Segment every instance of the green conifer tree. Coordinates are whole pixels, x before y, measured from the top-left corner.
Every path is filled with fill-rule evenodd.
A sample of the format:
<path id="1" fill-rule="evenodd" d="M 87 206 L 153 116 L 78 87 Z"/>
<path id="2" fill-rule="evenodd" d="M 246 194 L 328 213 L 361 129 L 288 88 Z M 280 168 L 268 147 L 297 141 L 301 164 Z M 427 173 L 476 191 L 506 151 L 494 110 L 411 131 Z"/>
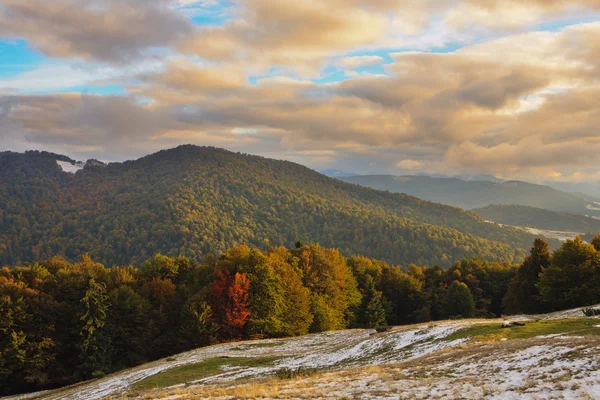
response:
<path id="1" fill-rule="evenodd" d="M 375 329 L 387 326 L 386 313 L 382 292 L 377 290 L 373 278 L 369 275 L 367 275 L 365 292 L 363 294 L 362 304 L 360 316 L 361 325 L 366 328 L 373 328 Z"/>

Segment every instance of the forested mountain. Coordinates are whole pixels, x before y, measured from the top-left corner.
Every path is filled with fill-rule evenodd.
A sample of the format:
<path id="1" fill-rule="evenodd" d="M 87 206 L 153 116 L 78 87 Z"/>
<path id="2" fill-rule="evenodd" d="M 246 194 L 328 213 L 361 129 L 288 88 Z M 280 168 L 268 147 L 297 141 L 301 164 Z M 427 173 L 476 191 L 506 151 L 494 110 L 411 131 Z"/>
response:
<path id="1" fill-rule="evenodd" d="M 564 192 L 547 186 L 515 181 L 500 182 L 482 181 L 467 181 L 455 178 L 438 178 L 423 176 L 407 176 L 373 175 L 371 176 L 340 177 L 341 180 L 380 190 L 409 194 L 423 199 L 467 209 L 479 208 L 495 204 L 504 204 L 521 205 L 545 209 L 560 212 L 566 212 L 587 215 L 600 216 L 600 205 L 594 205 L 592 200 L 587 200 L 575 194 Z"/>
<path id="2" fill-rule="evenodd" d="M 564 231 L 584 233 L 600 232 L 600 220 L 580 215 L 568 213 L 560 213 L 532 207 L 509 205 L 492 205 L 482 208 L 472 210 L 484 219 L 508 225 L 525 226 L 539 229 Z"/>
<path id="3" fill-rule="evenodd" d="M 467 257 L 478 256 L 497 261 L 517 261 L 534 237 L 514 229 L 502 228 L 485 223 L 479 216 L 459 209 L 425 201 L 406 195 L 381 192 L 332 179 L 297 164 L 203 147 L 184 146 L 131 161 L 103 166 L 91 164 L 74 174 L 64 173 L 55 161 L 63 157 L 44 152 L 0 153 L 0 265 L 46 258 L 58 254 L 74 259 L 88 252 L 93 259 L 112 265 L 140 263 L 157 252 L 174 256 L 180 253 L 196 260 L 208 252 L 220 252 L 235 244 L 246 244 L 263 249 L 271 245 L 291 245 L 300 239 L 342 249 L 343 254 L 362 254 L 404 264 L 412 263 L 447 266 L 452 262 Z"/>

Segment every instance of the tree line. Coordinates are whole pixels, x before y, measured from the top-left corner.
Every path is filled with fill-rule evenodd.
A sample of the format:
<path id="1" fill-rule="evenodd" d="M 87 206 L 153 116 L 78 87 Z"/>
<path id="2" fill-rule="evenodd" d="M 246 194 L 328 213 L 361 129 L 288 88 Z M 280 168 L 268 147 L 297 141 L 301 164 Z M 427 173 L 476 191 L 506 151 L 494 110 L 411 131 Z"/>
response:
<path id="1" fill-rule="evenodd" d="M 591 245 L 579 239 L 566 243 L 551 256 L 544 240 L 536 240 L 529 256 L 521 266 L 470 259 L 455 263 L 450 268 L 409 266 L 403 268 L 378 260 L 361 256 L 344 257 L 339 250 L 298 242 L 294 248 L 274 247 L 263 250 L 242 246 L 232 247 L 217 257 L 209 254 L 198 263 L 182 256 L 174 258 L 157 254 L 138 268 L 131 266 L 106 267 L 85 255 L 75 264 L 61 257 L 0 270 L 0 386 L 3 395 L 60 386 L 91 378 L 198 347 L 240 339 L 285 337 L 348 328 L 384 329 L 388 326 L 451 318 L 498 317 L 507 312 L 539 312 L 600 302 L 600 241 L 600 237 Z"/>
<path id="2" fill-rule="evenodd" d="M 580 237 L 566 241 L 560 248 L 551 254 L 547 243 L 541 239 L 537 239 L 531 249 L 530 254 L 525 260 L 509 284 L 508 290 L 503 302 L 506 314 L 523 313 L 534 314 L 572 308 L 600 303 L 600 235 L 596 235 L 588 244 Z"/>

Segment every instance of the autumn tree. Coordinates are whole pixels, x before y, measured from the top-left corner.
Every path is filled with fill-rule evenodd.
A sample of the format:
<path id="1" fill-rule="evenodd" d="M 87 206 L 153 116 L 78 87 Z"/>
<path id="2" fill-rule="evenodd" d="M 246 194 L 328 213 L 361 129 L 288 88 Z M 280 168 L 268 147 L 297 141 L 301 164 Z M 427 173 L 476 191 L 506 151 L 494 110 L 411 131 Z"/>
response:
<path id="1" fill-rule="evenodd" d="M 294 251 L 294 255 L 298 258 L 298 266 L 302 274 L 305 286 L 311 290 L 311 310 L 314 316 L 313 323 L 311 327 L 311 332 L 319 332 L 323 330 L 330 330 L 343 329 L 354 321 L 356 307 L 361 303 L 361 295 L 358 289 L 356 280 L 344 257 L 335 249 L 325 249 L 318 245 L 307 245 Z"/>
<path id="2" fill-rule="evenodd" d="M 596 251 L 600 251 L 600 234 L 598 234 L 593 237 L 590 243 L 596 250 Z"/>
<path id="3" fill-rule="evenodd" d="M 282 326 L 281 334 L 287 336 L 293 336 L 307 334 L 313 321 L 313 316 L 310 311 L 311 304 L 310 299 L 310 290 L 303 285 L 302 280 L 295 266 L 286 262 L 282 262 L 281 257 L 287 256 L 285 249 L 280 248 L 270 253 L 270 257 L 274 257 L 277 259 L 278 267 L 277 269 L 284 289 L 283 296 L 283 306 L 281 318 Z"/>
<path id="4" fill-rule="evenodd" d="M 152 279 L 153 278 L 157 278 L 170 279 L 175 278 L 178 274 L 178 266 L 175 259 L 163 255 L 158 253 L 143 265 L 142 270 L 144 273 L 145 277 Z"/>
<path id="5" fill-rule="evenodd" d="M 212 284 L 212 306 L 216 313 L 218 323 L 221 331 L 224 336 L 231 339 L 238 339 L 242 337 L 244 333 L 244 329 L 251 314 L 248 302 L 248 293 L 250 286 L 250 281 L 244 273 L 237 272 L 233 275 L 226 271 L 217 271 L 215 279 Z"/>

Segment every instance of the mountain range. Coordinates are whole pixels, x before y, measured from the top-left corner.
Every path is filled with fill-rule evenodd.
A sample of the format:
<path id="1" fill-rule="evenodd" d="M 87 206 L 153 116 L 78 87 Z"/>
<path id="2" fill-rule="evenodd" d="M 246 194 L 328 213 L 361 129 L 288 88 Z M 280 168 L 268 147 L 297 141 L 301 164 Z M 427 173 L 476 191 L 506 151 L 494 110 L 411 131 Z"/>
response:
<path id="1" fill-rule="evenodd" d="M 0 264 L 12 264 L 43 259 L 58 254 L 74 260 L 86 253 L 108 265 L 139 264 L 157 252 L 173 256 L 181 254 L 197 259 L 208 253 L 217 253 L 233 245 L 243 243 L 262 248 L 274 245 L 293 245 L 296 241 L 313 242 L 341 249 L 344 254 L 362 254 L 405 265 L 411 263 L 446 266 L 465 257 L 477 256 L 496 261 L 519 261 L 535 237 L 518 230 L 487 223 L 478 215 L 464 210 L 419 199 L 413 196 L 379 191 L 329 178 L 301 165 L 207 147 L 181 146 L 132 161 L 104 165 L 92 162 L 74 173 L 66 173 L 57 161 L 76 163 L 67 157 L 46 152 L 0 153 Z"/>
<path id="2" fill-rule="evenodd" d="M 456 178 L 440 178 L 424 176 L 367 175 L 369 176 L 340 177 L 343 181 L 368 187 L 378 190 L 383 190 L 398 193 L 405 193 L 423 199 L 467 209 L 481 208 L 491 205 L 521 205 L 558 212 L 563 212 L 593 216 L 600 216 L 600 204 L 596 204 L 594 199 L 588 196 L 560 191 L 549 186 L 517 181 L 496 182 L 488 181 L 468 181 Z"/>

